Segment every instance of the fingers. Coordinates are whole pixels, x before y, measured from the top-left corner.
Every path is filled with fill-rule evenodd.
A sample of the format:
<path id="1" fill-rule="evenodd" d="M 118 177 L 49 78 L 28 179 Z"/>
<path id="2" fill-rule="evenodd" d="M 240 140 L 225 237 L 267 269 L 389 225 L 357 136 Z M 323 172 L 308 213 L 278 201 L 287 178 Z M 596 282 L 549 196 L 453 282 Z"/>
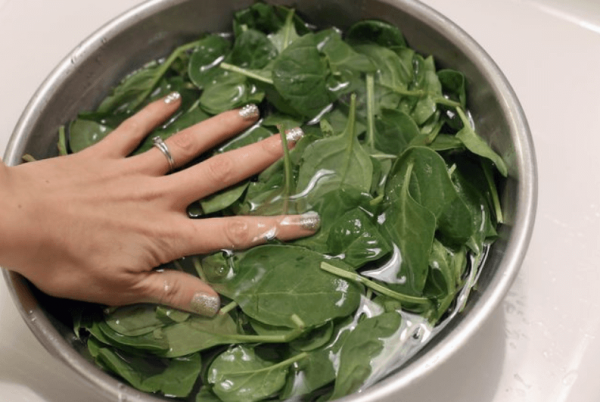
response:
<path id="1" fill-rule="evenodd" d="M 169 192 L 183 205 L 187 206 L 192 202 L 219 191 L 261 172 L 283 156 L 283 149 L 281 135 L 277 134 L 253 144 L 217 155 L 201 163 L 170 176 Z M 300 128 L 296 128 L 289 131 L 286 136 L 289 149 L 304 135 Z"/>
<path id="2" fill-rule="evenodd" d="M 237 110 L 227 111 L 181 131 L 165 140 L 165 144 L 174 161 L 175 169 L 184 166 L 197 156 L 236 135 L 256 122 L 259 116 L 258 106 L 252 104 Z M 167 173 L 170 169 L 169 163 L 159 149 L 154 148 L 143 154 L 135 157 L 144 167 L 144 171 L 159 175 Z"/>
<path id="3" fill-rule="evenodd" d="M 234 250 L 245 249 L 262 244 L 270 240 L 276 239 L 287 241 L 303 237 L 314 235 L 320 226 L 320 216 L 315 213 L 309 213 L 302 215 L 287 215 L 268 217 L 261 217 L 247 216 L 220 218 L 211 218 L 199 220 L 183 219 L 182 228 L 187 229 L 187 237 L 176 245 L 181 248 L 176 251 L 181 255 L 207 254 L 219 250 L 225 249 Z"/>
<path id="4" fill-rule="evenodd" d="M 126 120 L 114 131 L 107 136 L 94 147 L 95 151 L 108 156 L 117 157 L 124 157 L 132 153 L 140 144 L 143 139 L 177 110 L 181 104 L 181 97 L 179 93 L 174 92 L 161 99 L 151 103 L 134 115 Z"/>
<path id="5" fill-rule="evenodd" d="M 173 308 L 209 317 L 215 316 L 220 308 L 220 300 L 219 296 L 210 286 L 193 276 L 183 272 L 177 271 L 168 270 L 164 271 L 150 271 L 142 282 L 141 287 L 145 293 L 142 302 L 163 304 Z"/>

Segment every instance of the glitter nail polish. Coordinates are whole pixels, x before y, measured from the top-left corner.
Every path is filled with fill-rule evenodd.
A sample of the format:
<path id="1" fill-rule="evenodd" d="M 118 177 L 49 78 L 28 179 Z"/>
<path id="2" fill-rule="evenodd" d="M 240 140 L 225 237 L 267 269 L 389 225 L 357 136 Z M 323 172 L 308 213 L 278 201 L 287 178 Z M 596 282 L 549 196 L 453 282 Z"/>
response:
<path id="1" fill-rule="evenodd" d="M 239 109 L 239 114 L 243 119 L 248 120 L 255 120 L 259 117 L 260 113 L 258 107 L 254 104 L 249 104 Z"/>

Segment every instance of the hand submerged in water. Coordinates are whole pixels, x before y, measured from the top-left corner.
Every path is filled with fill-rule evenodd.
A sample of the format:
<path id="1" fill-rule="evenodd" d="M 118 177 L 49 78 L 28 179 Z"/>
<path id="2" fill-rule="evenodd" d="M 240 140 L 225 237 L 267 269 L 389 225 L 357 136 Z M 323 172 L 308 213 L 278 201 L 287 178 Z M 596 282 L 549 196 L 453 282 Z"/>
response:
<path id="1" fill-rule="evenodd" d="M 181 102 L 178 94 L 174 93 L 165 98 L 150 104 L 98 143 L 78 153 L 10 167 L 0 164 L 0 204 L 5 214 L 0 220 L 0 264 L 25 276 L 41 290 L 53 296 L 117 306 L 143 302 L 158 303 L 208 316 L 216 314 L 220 306 L 219 295 L 200 279 L 179 271 L 154 269 L 160 265 L 185 256 L 210 253 L 222 249 L 242 249 L 263 243 L 272 237 L 287 240 L 314 234 L 318 226 L 318 217 L 314 215 L 189 219 L 185 210 L 189 204 L 258 173 L 283 156 L 281 135 L 275 135 L 254 144 L 215 156 L 198 164 L 167 175 L 171 170 L 181 168 L 203 152 L 207 151 L 255 123 L 259 116 L 256 106 L 250 105 L 242 109 L 223 113 L 178 133 L 144 153 L 127 158 L 148 134 L 177 110 Z M 287 135 L 290 148 L 303 133 L 297 128 Z"/>

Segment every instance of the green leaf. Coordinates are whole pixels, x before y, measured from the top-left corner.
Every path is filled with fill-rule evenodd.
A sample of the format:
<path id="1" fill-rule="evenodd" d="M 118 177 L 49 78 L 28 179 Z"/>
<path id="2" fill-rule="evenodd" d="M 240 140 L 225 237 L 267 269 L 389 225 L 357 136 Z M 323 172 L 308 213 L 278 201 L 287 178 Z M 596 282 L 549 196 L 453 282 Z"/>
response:
<path id="1" fill-rule="evenodd" d="M 402 196 L 402 189 L 408 177 L 405 172 L 410 168 L 412 172 L 409 189 L 411 197 L 421 205 L 429 210 L 436 218 L 436 227 L 446 239 L 459 244 L 464 244 L 472 235 L 476 229 L 473 225 L 472 216 L 465 202 L 460 198 L 448 172 L 448 168 L 442 157 L 434 151 L 425 147 L 414 147 L 408 149 L 395 164 L 387 181 L 386 190 L 390 202 L 393 203 Z"/>
<path id="2" fill-rule="evenodd" d="M 209 35 L 200 41 L 197 47 L 190 57 L 188 72 L 190 80 L 199 88 L 202 89 L 213 81 L 222 71 L 217 67 L 229 52 L 231 48 L 231 42 L 220 35 Z"/>
<path id="3" fill-rule="evenodd" d="M 115 331 L 123 335 L 130 336 L 137 336 L 151 333 L 156 329 L 164 327 L 166 323 L 156 315 L 156 305 L 140 304 L 117 308 L 104 317 L 106 324 Z"/>
<path id="4" fill-rule="evenodd" d="M 360 300 L 360 287 L 342 280 L 320 270 L 319 265 L 326 259 L 323 255 L 300 247 L 271 245 L 265 245 L 250 249 L 242 254 L 236 264 L 235 273 L 229 274 L 220 282 L 211 283 L 214 289 L 236 301 L 242 310 L 250 317 L 269 325 L 296 328 L 296 324 L 291 318 L 295 313 L 308 327 L 319 326 L 332 319 L 350 314 L 356 309 Z M 337 265 L 347 267 L 338 260 Z"/>
<path id="5" fill-rule="evenodd" d="M 345 70 L 350 70 L 365 73 L 372 72 L 376 72 L 377 68 L 368 57 L 355 51 L 352 47 L 343 41 L 340 33 L 333 29 L 327 29 L 319 32 L 315 34 L 319 50 L 326 56 L 330 66 L 333 71 L 338 72 Z"/>
<path id="6" fill-rule="evenodd" d="M 272 74 L 274 86 L 284 100 L 288 102 L 291 107 L 305 117 L 310 119 L 315 117 L 332 102 L 327 87 L 328 70 L 320 57 L 314 34 L 308 34 L 295 41 L 286 48 L 274 62 Z"/>
<path id="7" fill-rule="evenodd" d="M 251 103 L 260 103 L 264 97 L 264 93 L 258 90 L 256 86 L 248 81 L 246 77 L 237 73 L 228 72 L 214 83 L 206 87 L 200 98 L 200 106 L 207 112 L 214 115 Z"/>
<path id="8" fill-rule="evenodd" d="M 373 167 L 369 156 L 356 137 L 355 122 L 355 97 L 352 96 L 350 113 L 346 128 L 341 134 L 315 141 L 307 147 L 302 156 L 302 164 L 298 175 L 297 188 L 303 193 L 307 193 L 309 200 L 314 199 L 317 195 L 325 193 L 345 185 L 353 186 L 362 191 L 368 192 L 371 186 Z"/>
<path id="9" fill-rule="evenodd" d="M 394 48 L 399 47 L 405 47 L 406 43 L 401 31 L 396 27 L 383 21 L 373 20 L 364 20 L 354 24 L 346 33 L 346 39 L 349 43 L 353 44 L 371 43 L 386 47 Z"/>
<path id="10" fill-rule="evenodd" d="M 242 346 L 238 346 L 221 354 L 214 360 L 209 369 L 208 382 L 213 385 L 212 391 L 224 402 L 252 402 L 261 400 L 275 394 L 284 386 L 288 368 L 292 364 L 306 357 L 305 352 L 282 362 L 276 363 L 265 360 L 258 356 L 253 348 Z"/>
<path id="11" fill-rule="evenodd" d="M 386 109 L 381 109 L 381 113 L 380 117 L 375 119 L 375 124 L 376 128 L 374 140 L 374 144 L 375 148 L 388 154 L 401 155 L 415 137 L 416 138 L 420 133 L 419 129 L 413 118 L 400 110 Z"/>
<path id="12" fill-rule="evenodd" d="M 125 352 L 98 345 L 95 359 L 110 370 L 124 378 L 133 386 L 142 391 L 153 393 L 159 392 L 172 397 L 185 397 L 190 394 L 197 380 L 201 367 L 201 359 L 199 353 L 175 359 L 163 359 L 159 361 L 155 359 L 129 355 Z"/>
<path id="13" fill-rule="evenodd" d="M 462 121 L 464 126 L 456 135 L 457 138 L 462 141 L 466 148 L 473 153 L 489 160 L 494 163 L 499 172 L 506 178 L 508 174 L 508 170 L 504 161 L 497 153 L 493 151 L 487 143 L 473 130 L 467 117 L 462 109 L 458 107 L 457 111 Z"/>
<path id="14" fill-rule="evenodd" d="M 412 60 L 406 60 L 401 58 L 398 54 L 387 48 L 376 45 L 360 45 L 354 47 L 358 53 L 366 55 L 378 69 L 375 77 L 378 84 L 391 89 L 400 93 L 406 92 L 410 83 L 412 82 L 413 76 Z"/>
<path id="15" fill-rule="evenodd" d="M 328 248 L 330 253 L 340 256 L 343 261 L 356 269 L 362 266 L 368 262 L 377 260 L 389 253 L 392 249 L 390 242 L 382 235 L 373 221 L 374 219 L 368 215 L 361 209 L 354 209 L 341 216 L 331 227 L 327 241 Z"/>
<path id="16" fill-rule="evenodd" d="M 69 145 L 71 152 L 75 153 L 95 144 L 108 135 L 113 129 L 105 125 L 92 121 L 80 119 L 76 119 L 69 125 Z"/>
<path id="17" fill-rule="evenodd" d="M 299 36 L 296 30 L 294 22 L 295 11 L 294 9 L 290 9 L 286 18 L 284 25 L 275 33 L 269 35 L 268 37 L 275 47 L 280 54 L 285 49 L 293 42 L 300 37 Z"/>
<path id="18" fill-rule="evenodd" d="M 394 199 L 393 203 L 384 213 L 383 233 L 388 235 L 390 240 L 398 246 L 402 258 L 397 276 L 398 282 L 394 285 L 394 289 L 408 294 L 417 296 L 421 295 L 427 278 L 428 268 L 428 257 L 431 251 L 436 225 L 436 219 L 434 214 L 414 200 L 409 191 L 414 162 L 408 161 L 401 171 L 402 177 L 402 186 L 394 186 L 387 190 L 388 196 Z"/>
<path id="19" fill-rule="evenodd" d="M 357 391 L 372 372 L 371 364 L 380 354 L 385 353 L 385 346 L 386 340 L 393 336 L 398 330 L 401 322 L 401 318 L 399 314 L 395 312 L 391 312 L 382 314 L 378 316 L 366 319 L 358 323 L 354 330 L 348 334 L 341 350 L 340 357 L 339 369 L 335 383 L 334 393 L 331 398 L 336 399 Z"/>
<path id="20" fill-rule="evenodd" d="M 222 210 L 230 206 L 240 198 L 249 185 L 249 181 L 247 181 L 207 197 L 199 201 L 204 214 L 211 214 Z"/>
<path id="21" fill-rule="evenodd" d="M 269 39 L 266 35 L 261 32 L 252 29 L 248 29 L 240 34 L 236 39 L 234 46 L 227 59 L 228 62 L 239 67 L 247 69 L 261 69 L 265 66 L 278 55 L 278 50 Z"/>

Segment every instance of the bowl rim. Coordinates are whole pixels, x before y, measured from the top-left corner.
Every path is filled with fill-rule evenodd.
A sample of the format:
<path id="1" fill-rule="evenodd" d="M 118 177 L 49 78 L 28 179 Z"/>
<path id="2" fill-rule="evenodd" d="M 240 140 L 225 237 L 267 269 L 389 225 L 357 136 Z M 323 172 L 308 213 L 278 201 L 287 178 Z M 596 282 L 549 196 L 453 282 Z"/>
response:
<path id="1" fill-rule="evenodd" d="M 436 367 L 447 360 L 466 344 L 503 300 L 518 273 L 525 256 L 533 231 L 537 206 L 538 188 L 538 176 L 532 136 L 522 107 L 512 87 L 498 66 L 483 48 L 467 33 L 455 23 L 428 5 L 414 0 L 379 0 L 418 16 L 423 22 L 454 41 L 460 42 L 468 57 L 477 61 L 478 67 L 487 72 L 490 83 L 502 97 L 498 100 L 504 111 L 510 114 L 509 128 L 512 133 L 520 133 L 512 138 L 520 142 L 515 146 L 515 161 L 519 174 L 517 207 L 511 234 L 511 240 L 497 269 L 502 275 L 496 275 L 489 285 L 490 290 L 482 294 L 468 314 L 464 316 L 453 331 L 445 337 L 444 341 L 424 350 L 416 360 L 397 373 L 375 384 L 363 392 L 344 397 L 339 401 L 352 402 L 365 402 L 393 397 L 398 391 L 430 373 Z M 144 402 L 165 400 L 133 389 L 98 368 L 78 353 L 59 333 L 46 316 L 32 293 L 27 280 L 14 272 L 3 270 L 3 274 L 16 307 L 31 331 L 46 349 L 106 395 L 121 398 L 126 395 L 127 400 Z M 105 24 L 85 39 L 57 65 L 35 93 L 22 114 L 7 145 L 4 160 L 8 165 L 17 165 L 25 145 L 20 141 L 32 128 L 32 124 L 39 116 L 38 110 L 48 98 L 68 77 L 70 72 L 76 68 L 71 61 L 74 56 L 81 57 L 94 52 L 107 40 L 125 30 L 128 22 L 143 19 L 187 0 L 149 0 L 130 9 Z"/>

